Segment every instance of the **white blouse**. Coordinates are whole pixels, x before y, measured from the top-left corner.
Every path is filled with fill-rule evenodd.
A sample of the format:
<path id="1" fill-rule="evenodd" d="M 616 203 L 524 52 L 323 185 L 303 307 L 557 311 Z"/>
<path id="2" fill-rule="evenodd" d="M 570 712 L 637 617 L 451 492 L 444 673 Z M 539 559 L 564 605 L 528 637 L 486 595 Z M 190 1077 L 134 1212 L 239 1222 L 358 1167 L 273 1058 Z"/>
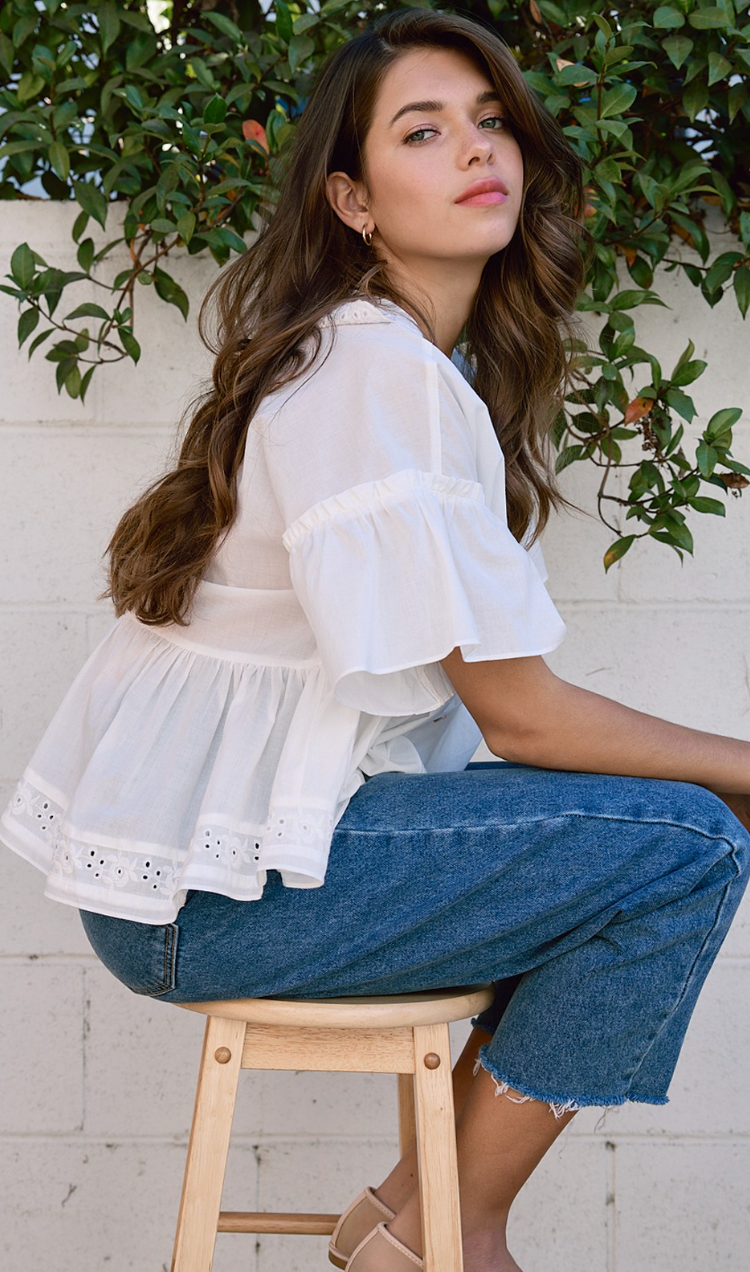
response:
<path id="1" fill-rule="evenodd" d="M 189 889 L 214 891 L 242 901 L 260 899 L 269 869 L 280 871 L 286 886 L 309 888 L 323 884 L 333 830 L 366 775 L 461 770 L 481 738 L 438 661 L 459 645 L 467 662 L 542 654 L 558 646 L 566 630 L 545 589 L 539 554 L 519 546 L 506 527 L 503 457 L 486 408 L 453 362 L 424 337 L 413 319 L 392 303 L 356 299 L 337 308 L 323 324 L 321 353 L 302 378 L 268 395 L 250 425 L 238 489 L 238 514 L 197 593 L 188 626 L 147 627 L 128 614 L 120 618 L 83 667 L 46 732 L 2 820 L 2 839 L 47 874 L 46 896 L 94 912 L 156 924 L 173 921 Z"/>

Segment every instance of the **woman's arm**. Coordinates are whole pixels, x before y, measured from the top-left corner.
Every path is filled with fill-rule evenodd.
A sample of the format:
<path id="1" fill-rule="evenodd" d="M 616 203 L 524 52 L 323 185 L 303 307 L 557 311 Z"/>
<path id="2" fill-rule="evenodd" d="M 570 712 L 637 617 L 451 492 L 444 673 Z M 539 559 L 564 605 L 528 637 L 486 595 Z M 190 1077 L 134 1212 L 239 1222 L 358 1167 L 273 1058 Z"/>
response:
<path id="1" fill-rule="evenodd" d="M 670 723 L 559 679 L 539 657 L 465 663 L 458 648 L 441 661 L 453 687 L 477 723 L 491 752 L 505 759 L 546 768 L 678 780 L 703 785 L 721 796 L 745 825 L 750 808 L 750 743 Z"/>

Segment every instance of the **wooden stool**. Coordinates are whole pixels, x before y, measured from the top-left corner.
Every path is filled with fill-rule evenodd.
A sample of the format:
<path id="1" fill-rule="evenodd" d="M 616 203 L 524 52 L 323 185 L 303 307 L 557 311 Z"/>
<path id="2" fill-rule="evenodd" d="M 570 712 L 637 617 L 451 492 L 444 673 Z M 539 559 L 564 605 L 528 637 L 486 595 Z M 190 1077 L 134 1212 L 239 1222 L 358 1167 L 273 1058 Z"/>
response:
<path id="1" fill-rule="evenodd" d="M 402 1154 L 417 1140 L 425 1272 L 463 1272 L 449 1032 L 448 1023 L 477 1014 L 493 1000 L 490 986 L 475 986 L 416 994 L 377 998 L 343 998 L 313 1001 L 261 999 L 178 1004 L 208 1016 L 189 1143 L 171 1272 L 211 1272 L 216 1232 L 272 1233 L 330 1235 L 339 1217 L 335 1214 L 221 1212 L 220 1205 L 240 1069 L 398 1073 L 399 1129 Z"/>

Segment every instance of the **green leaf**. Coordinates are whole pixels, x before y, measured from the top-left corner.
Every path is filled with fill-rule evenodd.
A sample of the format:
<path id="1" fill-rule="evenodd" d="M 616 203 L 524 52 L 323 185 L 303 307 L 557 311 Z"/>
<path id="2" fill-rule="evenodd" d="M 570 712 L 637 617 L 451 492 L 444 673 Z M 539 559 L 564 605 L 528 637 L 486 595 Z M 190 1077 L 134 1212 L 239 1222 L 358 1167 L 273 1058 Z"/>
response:
<path id="1" fill-rule="evenodd" d="M 628 309 L 643 304 L 656 304 L 666 307 L 657 294 L 651 291 L 624 289 L 615 294 L 612 303 L 612 308 L 616 310 Z"/>
<path id="2" fill-rule="evenodd" d="M 694 45 L 692 40 L 684 36 L 670 36 L 661 41 L 662 47 L 667 54 L 670 60 L 676 69 L 680 69 L 693 49 Z"/>
<path id="3" fill-rule="evenodd" d="M 106 53 L 119 35 L 121 27 L 120 19 L 117 12 L 117 6 L 107 0 L 105 4 L 100 4 L 95 11 L 98 19 L 103 53 Z"/>
<path id="4" fill-rule="evenodd" d="M 633 279 L 640 288 L 646 289 L 650 288 L 653 282 L 653 269 L 647 260 L 641 256 L 637 256 L 633 261 L 629 261 L 627 267 L 630 274 Z"/>
<path id="5" fill-rule="evenodd" d="M 37 347 L 54 332 L 55 328 L 48 328 L 36 336 L 29 347 L 28 352 L 28 357 L 30 358 Z"/>
<path id="6" fill-rule="evenodd" d="M 56 369 L 56 382 L 59 395 L 64 387 L 66 378 L 76 365 L 76 360 L 72 357 L 61 357 L 58 361 L 58 365 Z"/>
<path id="7" fill-rule="evenodd" d="M 708 85 L 711 86 L 723 78 L 732 71 L 732 64 L 728 59 L 718 52 L 710 52 L 708 58 L 709 69 L 708 80 Z"/>
<path id="8" fill-rule="evenodd" d="M 164 271 L 156 267 L 154 271 L 154 283 L 157 294 L 164 300 L 178 307 L 184 318 L 187 319 L 189 310 L 189 301 L 187 295 L 175 280 Z"/>
<path id="9" fill-rule="evenodd" d="M 15 53 L 13 42 L 4 34 L 0 32 L 0 69 L 4 72 L 9 80 L 13 69 Z"/>
<path id="10" fill-rule="evenodd" d="M 137 363 L 141 355 L 141 349 L 139 343 L 130 332 L 121 327 L 117 330 L 125 353 Z"/>
<path id="11" fill-rule="evenodd" d="M 606 572 L 618 560 L 624 556 L 630 548 L 636 537 L 635 535 L 629 535 L 618 539 L 607 550 L 604 555 L 603 560 Z"/>
<path id="12" fill-rule="evenodd" d="M 618 182 L 622 180 L 622 170 L 619 164 L 615 160 L 610 157 L 606 157 L 597 164 L 594 170 L 594 174 L 599 181 Z"/>
<path id="13" fill-rule="evenodd" d="M 83 210 L 92 217 L 104 228 L 106 224 L 107 208 L 107 202 L 103 194 L 92 183 L 81 180 L 74 180 L 73 184 L 76 199 Z"/>
<path id="14" fill-rule="evenodd" d="M 656 528 L 662 519 L 658 517 L 653 527 L 649 532 L 653 537 L 690 553 L 693 553 L 693 536 L 686 525 L 677 521 L 674 517 L 664 518 L 666 525 L 664 529 Z"/>
<path id="15" fill-rule="evenodd" d="M 24 291 L 28 288 L 33 278 L 35 270 L 35 257 L 28 244 L 24 243 L 15 249 L 11 258 L 10 266 L 13 279 Z"/>
<path id="16" fill-rule="evenodd" d="M 85 373 L 81 380 L 80 395 L 81 402 L 85 401 L 85 395 L 90 381 L 95 369 L 95 365 L 92 365 Z"/>
<path id="17" fill-rule="evenodd" d="M 152 230 L 161 234 L 170 233 L 176 231 L 176 223 L 169 219 L 159 217 L 152 220 L 150 224 Z"/>
<path id="18" fill-rule="evenodd" d="M 701 441 L 698 445 L 696 452 L 696 461 L 700 472 L 705 478 L 709 478 L 712 474 L 719 459 L 719 454 L 713 447 L 704 441 Z"/>
<path id="19" fill-rule="evenodd" d="M 284 0 L 276 0 L 275 6 L 276 18 L 276 30 L 281 40 L 287 43 L 291 40 L 293 33 L 291 13 L 289 7 Z"/>
<path id="20" fill-rule="evenodd" d="M 312 13 L 306 13 L 294 20 L 293 25 L 293 30 L 294 34 L 302 34 L 319 23 L 319 15 Z"/>
<path id="21" fill-rule="evenodd" d="M 227 103 L 221 95 L 215 94 L 208 102 L 203 111 L 203 117 L 206 123 L 211 124 L 219 124 L 225 121 L 227 113 Z"/>
<path id="22" fill-rule="evenodd" d="M 17 99 L 20 105 L 35 98 L 40 94 L 45 87 L 45 80 L 40 76 L 36 75 L 29 71 L 25 71 L 20 78 L 16 91 Z"/>
<path id="23" fill-rule="evenodd" d="M 727 99 L 728 111 L 730 124 L 733 123 L 737 115 L 748 100 L 750 96 L 750 88 L 746 82 L 732 84 L 729 89 Z"/>
<path id="24" fill-rule="evenodd" d="M 691 360 L 695 351 L 695 346 L 693 341 L 689 339 L 687 346 L 678 359 L 673 370 L 673 376 L 688 362 Z"/>
<path id="25" fill-rule="evenodd" d="M 196 226 L 196 216 L 189 211 L 178 218 L 176 225 L 177 232 L 187 246 L 190 242 Z"/>
<path id="26" fill-rule="evenodd" d="M 676 388 L 671 388 L 666 391 L 665 398 L 667 405 L 677 412 L 682 418 L 689 422 L 694 418 L 696 413 L 694 404 L 691 398 Z"/>
<path id="27" fill-rule="evenodd" d="M 722 8 L 712 7 L 695 11 L 687 16 L 691 26 L 698 30 L 715 29 L 731 25 L 727 12 Z"/>
<path id="28" fill-rule="evenodd" d="M 578 63 L 575 63 L 571 65 L 562 67 L 557 73 L 557 83 L 562 86 L 568 86 L 590 85 L 598 83 L 598 76 L 596 72 L 589 68 Z"/>
<path id="29" fill-rule="evenodd" d="M 658 7 L 653 16 L 653 24 L 655 28 L 674 29 L 682 27 L 685 22 L 685 18 L 682 12 L 669 5 Z"/>
<path id="30" fill-rule="evenodd" d="M 142 95 L 139 90 L 135 85 L 129 84 L 120 92 L 118 90 L 118 95 L 124 96 L 134 110 L 139 111 L 143 109 L 144 104 Z"/>
<path id="31" fill-rule="evenodd" d="M 88 213 L 81 211 L 76 218 L 72 232 L 72 236 L 75 242 L 79 241 L 81 235 L 85 229 L 89 218 Z"/>
<path id="32" fill-rule="evenodd" d="M 66 181 L 69 175 L 70 169 L 70 159 L 68 151 L 65 145 L 60 140 L 56 140 L 49 146 L 48 153 L 49 161 L 54 171 L 61 180 Z"/>
<path id="33" fill-rule="evenodd" d="M 300 65 L 315 51 L 315 42 L 309 37 L 305 35 L 294 34 L 290 41 L 288 54 L 291 71 L 295 73 Z"/>
<path id="34" fill-rule="evenodd" d="M 71 398 L 78 398 L 81 386 L 81 377 L 79 367 L 76 365 L 70 369 L 65 377 L 64 383 L 66 390 Z"/>
<path id="35" fill-rule="evenodd" d="M 17 332 L 19 349 L 38 324 L 40 315 L 38 308 L 32 308 L 24 311 L 19 318 Z"/>
<path id="36" fill-rule="evenodd" d="M 746 265 L 742 265 L 735 271 L 734 278 L 734 288 L 736 300 L 741 313 L 744 319 L 750 306 L 750 268 Z"/>
<path id="37" fill-rule="evenodd" d="M 204 16 L 223 34 L 227 36 L 236 44 L 241 44 L 245 42 L 245 38 L 239 27 L 225 15 L 212 12 L 207 12 Z"/>
<path id="38" fill-rule="evenodd" d="M 697 115 L 708 105 L 709 97 L 708 85 L 694 78 L 682 94 L 682 105 L 691 122 L 695 121 Z"/>
<path id="39" fill-rule="evenodd" d="M 685 386 L 691 383 L 701 375 L 706 369 L 707 363 L 701 360 L 687 361 L 672 377 L 672 384 L 679 386 Z"/>
<path id="40" fill-rule="evenodd" d="M 93 239 L 89 237 L 78 247 L 77 258 L 80 268 L 88 273 L 93 263 L 94 253 L 94 244 Z"/>
<path id="41" fill-rule="evenodd" d="M 82 317 L 97 317 L 105 320 L 109 319 L 109 314 L 100 306 L 92 302 L 85 302 L 77 307 L 65 316 L 65 322 Z"/>
<path id="42" fill-rule="evenodd" d="M 622 83 L 617 85 L 603 95 L 600 118 L 604 119 L 624 113 L 633 103 L 637 95 L 637 90 L 633 85 Z"/>
<path id="43" fill-rule="evenodd" d="M 555 464 L 555 472 L 559 473 L 572 463 L 583 458 L 587 448 L 579 443 L 562 449 L 557 456 Z"/>
<path id="44" fill-rule="evenodd" d="M 243 239 L 233 230 L 228 226 L 223 225 L 215 229 L 214 233 L 219 240 L 227 246 L 232 248 L 239 253 L 243 253 L 247 250 L 247 246 Z"/>
<path id="45" fill-rule="evenodd" d="M 742 416 L 742 408 L 724 408 L 713 414 L 709 421 L 704 434 L 708 437 L 718 437 L 732 429 Z"/>
<path id="46" fill-rule="evenodd" d="M 722 517 L 726 515 L 726 510 L 725 506 L 721 501 L 702 496 L 697 496 L 689 500 L 689 506 L 698 512 L 717 515 Z"/>
<path id="47" fill-rule="evenodd" d="M 710 291 L 714 291 L 723 285 L 732 275 L 736 267 L 743 259 L 743 254 L 738 252 L 725 252 L 718 257 L 707 272 L 704 280 L 706 288 Z"/>

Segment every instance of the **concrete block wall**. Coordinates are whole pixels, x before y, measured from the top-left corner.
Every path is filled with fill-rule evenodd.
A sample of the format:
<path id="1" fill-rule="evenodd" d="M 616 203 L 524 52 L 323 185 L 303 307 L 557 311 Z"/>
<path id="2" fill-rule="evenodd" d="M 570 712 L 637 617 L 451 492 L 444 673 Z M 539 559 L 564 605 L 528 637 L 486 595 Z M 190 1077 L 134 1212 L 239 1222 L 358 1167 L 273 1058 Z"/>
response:
<path id="1" fill-rule="evenodd" d="M 192 1014 L 132 995 L 110 976 L 89 951 L 76 912 L 41 897 L 41 875 L 5 849 L 0 851 L 0 994 L 3 1028 L 0 1038 L 0 1261 L 6 1272 L 160 1272 L 168 1268 L 203 1026 Z M 103 582 L 101 555 L 119 513 L 160 469 L 174 442 L 175 423 L 211 365 L 196 333 L 197 305 L 216 267 L 186 258 L 173 268 L 194 302 L 189 323 L 142 288 L 137 294 L 141 365 L 121 364 L 95 374 L 85 406 L 57 394 L 49 364 L 16 349 L 16 305 L 0 297 L 0 520 L 0 797 L 3 803 L 70 680 L 111 621 L 108 606 L 96 599 Z M 743 1272 L 750 1243 L 750 1012 L 750 903 L 746 902 L 701 995 L 666 1106 L 583 1111 L 560 1139 L 520 1197 L 513 1220 L 512 1247 L 526 1272 Z M 592 517 L 560 517 L 544 538 L 552 593 L 569 625 L 568 639 L 550 661 L 567 679 L 686 724 L 750 739 L 750 498 L 729 501 L 727 520 L 695 516 L 696 557 L 682 565 L 666 547 L 641 545 L 605 577 L 600 561 L 609 536 Z M 343 1208 L 356 1190 L 386 1173 L 396 1152 L 395 1083 L 388 1077 L 268 1074 L 243 1078 L 224 1204 L 229 1208 Z M 724 404 L 750 406 L 750 332 L 729 299 L 711 313 L 676 274 L 659 283 L 671 308 L 641 311 L 641 334 L 670 366 L 691 336 L 712 367 L 694 392 L 702 418 Z M 6 203 L 0 209 L 0 273 L 22 239 L 55 264 L 73 263 L 73 205 Z M 322 1240 L 223 1236 L 217 1242 L 216 1272 L 294 1272 L 327 1266 Z M 591 508 L 595 474 L 573 468 L 565 476 L 569 497 Z M 750 427 L 739 427 L 736 454 L 749 460 Z M 59 311 L 67 312 L 96 289 L 81 285 Z"/>

